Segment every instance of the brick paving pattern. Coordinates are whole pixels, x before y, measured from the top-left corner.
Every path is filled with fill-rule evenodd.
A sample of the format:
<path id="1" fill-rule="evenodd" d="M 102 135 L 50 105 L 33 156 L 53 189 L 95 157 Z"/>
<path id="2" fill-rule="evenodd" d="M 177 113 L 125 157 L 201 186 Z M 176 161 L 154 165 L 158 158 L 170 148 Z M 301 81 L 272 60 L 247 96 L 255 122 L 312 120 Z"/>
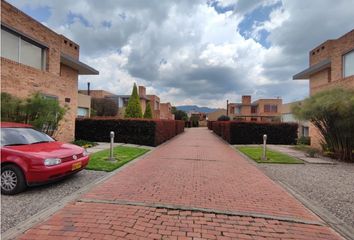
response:
<path id="1" fill-rule="evenodd" d="M 135 162 L 106 181 L 85 194 L 76 202 L 70 204 L 46 221 L 27 231 L 20 239 L 167 239 L 343 239 L 293 197 L 272 181 L 225 143 L 206 129 L 200 128 L 189 130 L 154 151 L 143 159 Z"/>

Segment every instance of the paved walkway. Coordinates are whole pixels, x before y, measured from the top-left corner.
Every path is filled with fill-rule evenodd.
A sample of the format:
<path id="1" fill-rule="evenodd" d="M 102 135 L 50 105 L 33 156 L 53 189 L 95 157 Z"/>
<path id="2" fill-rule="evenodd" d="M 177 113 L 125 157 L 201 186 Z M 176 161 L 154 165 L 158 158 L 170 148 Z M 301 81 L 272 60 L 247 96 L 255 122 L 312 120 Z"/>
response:
<path id="1" fill-rule="evenodd" d="M 183 134 L 153 151 L 143 159 L 132 163 L 126 168 L 64 208 L 54 215 L 48 220 L 27 231 L 20 239 L 166 239 L 312 239 L 343 239 L 289 194 L 212 133 L 205 128 L 198 129 L 189 129 Z"/>

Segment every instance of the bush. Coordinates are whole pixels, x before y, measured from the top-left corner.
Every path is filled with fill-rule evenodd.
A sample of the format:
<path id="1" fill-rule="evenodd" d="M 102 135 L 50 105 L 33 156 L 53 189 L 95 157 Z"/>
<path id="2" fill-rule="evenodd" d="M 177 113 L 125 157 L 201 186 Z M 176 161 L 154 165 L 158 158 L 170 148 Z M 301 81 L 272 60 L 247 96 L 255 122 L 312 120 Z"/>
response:
<path id="1" fill-rule="evenodd" d="M 225 115 L 221 115 L 217 120 L 218 121 L 230 121 L 230 117 Z"/>
<path id="2" fill-rule="evenodd" d="M 28 98 L 24 100 L 15 97 L 10 94 L 6 93 L 1 93 L 1 121 L 8 121 L 15 122 L 24 123 L 32 125 L 37 129 L 49 135 L 54 136 L 58 129 L 59 123 L 63 118 L 67 109 L 67 107 L 62 108 L 57 100 L 45 98 L 41 93 L 37 93 Z"/>
<path id="3" fill-rule="evenodd" d="M 338 156 L 340 160 L 354 161 L 354 156 L 353 152 L 354 148 L 354 90 L 351 90 L 338 88 L 318 93 L 305 100 L 301 105 L 295 105 L 292 110 L 297 117 L 301 119 L 308 120 L 316 127 L 323 138 L 322 141 L 322 145 L 326 145 L 329 151 Z"/>
<path id="4" fill-rule="evenodd" d="M 75 140 L 71 143 L 85 148 L 88 148 L 98 145 L 96 142 L 94 142 L 83 140 Z"/>
<path id="5" fill-rule="evenodd" d="M 166 141 L 184 131 L 184 121 L 166 120 L 155 120 L 129 119 L 92 118 L 88 119 L 76 119 L 75 139 L 82 139 L 95 142 L 110 142 L 109 132 L 114 131 L 115 133 L 115 142 L 131 143 L 134 144 L 152 146 L 156 146 Z"/>
<path id="6" fill-rule="evenodd" d="M 254 122 L 222 121 L 216 121 L 211 123 L 213 131 L 231 144 L 263 144 L 263 135 L 267 133 L 267 143 L 272 144 L 295 144 L 297 136 L 297 124 L 289 123 L 258 123 Z"/>
<path id="7" fill-rule="evenodd" d="M 299 145 L 309 145 L 311 144 L 310 137 L 300 136 L 302 137 L 298 138 L 297 143 Z"/>
<path id="8" fill-rule="evenodd" d="M 209 130 L 212 130 L 212 125 L 214 121 L 207 121 L 207 126 Z"/>
<path id="9" fill-rule="evenodd" d="M 181 110 L 177 110 L 177 108 L 176 107 L 172 107 L 172 112 L 171 110 L 172 114 L 176 115 L 175 116 L 175 120 L 181 120 L 188 121 L 188 116 L 186 112 Z"/>
<path id="10" fill-rule="evenodd" d="M 94 109 L 94 114 L 92 115 L 99 116 L 116 116 L 118 112 L 118 104 L 111 99 L 105 98 L 92 98 L 91 101 L 92 109 Z"/>

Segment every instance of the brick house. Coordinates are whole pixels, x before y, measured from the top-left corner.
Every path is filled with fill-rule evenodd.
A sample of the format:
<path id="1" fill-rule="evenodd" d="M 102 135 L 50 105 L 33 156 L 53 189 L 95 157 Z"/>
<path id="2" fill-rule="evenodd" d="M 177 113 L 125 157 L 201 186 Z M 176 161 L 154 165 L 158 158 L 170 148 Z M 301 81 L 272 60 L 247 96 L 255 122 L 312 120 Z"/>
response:
<path id="1" fill-rule="evenodd" d="M 167 105 L 163 105 L 163 115 L 161 118 L 161 107 L 160 98 L 155 95 L 146 95 L 146 89 L 143 85 L 138 87 L 138 92 L 140 100 L 140 104 L 142 109 L 142 113 L 144 114 L 147 104 L 151 104 L 150 105 L 154 119 L 175 119 L 171 111 L 172 109 L 170 102 L 165 104 Z M 117 95 L 107 91 L 103 90 L 90 90 L 89 93 L 92 98 L 109 98 L 116 102 L 118 107 L 118 111 L 117 118 L 124 118 L 125 113 L 125 109 L 129 101 L 130 95 Z M 79 93 L 88 95 L 88 90 L 79 90 Z"/>
<path id="2" fill-rule="evenodd" d="M 280 121 L 281 113 L 282 99 L 279 98 L 275 99 L 260 99 L 256 101 L 252 102 L 251 100 L 251 96 L 247 95 L 243 95 L 241 103 L 228 103 L 227 115 L 233 120 L 238 120 L 270 122 L 275 121 Z"/>
<path id="3" fill-rule="evenodd" d="M 91 116 L 91 96 L 84 94 L 78 93 L 78 101 L 77 116 L 78 118 L 89 117 Z"/>
<path id="4" fill-rule="evenodd" d="M 150 105 L 152 111 L 153 119 L 160 119 L 160 98 L 158 96 L 154 95 L 147 95 L 148 100 L 149 98 L 148 102 Z M 143 112 L 144 114 L 144 111 Z"/>
<path id="5" fill-rule="evenodd" d="M 174 114 L 172 114 L 172 106 L 169 102 L 167 103 L 160 103 L 160 119 L 174 120 Z"/>
<path id="6" fill-rule="evenodd" d="M 218 118 L 223 115 L 226 115 L 226 109 L 218 109 L 212 112 L 208 113 L 207 114 L 207 120 L 210 121 L 217 121 Z"/>
<path id="7" fill-rule="evenodd" d="M 78 88 L 78 75 L 97 75 L 98 71 L 87 65 L 79 61 L 79 45 L 62 35 L 58 34 L 40 23 L 5 1 L 1 0 L 1 91 L 6 92 L 18 97 L 25 98 L 35 93 L 39 92 L 45 97 L 57 99 L 62 106 L 66 105 L 70 108 L 65 115 L 63 120 L 55 135 L 58 140 L 65 141 L 70 141 L 74 140 L 75 119 L 77 114 Z"/>
<path id="8" fill-rule="evenodd" d="M 309 66 L 308 68 L 293 76 L 293 80 L 300 80 L 304 79 L 309 80 L 310 94 L 311 96 L 318 92 L 338 87 L 349 88 L 354 89 L 354 29 L 337 39 L 332 40 L 328 40 L 313 49 L 309 52 Z M 310 124 L 309 133 L 311 140 L 311 146 L 319 148 L 320 146 L 321 136 L 315 127 Z"/>
<path id="9" fill-rule="evenodd" d="M 292 110 L 291 109 L 292 105 L 297 104 L 301 104 L 300 100 L 296 102 L 293 102 L 285 104 L 282 105 L 281 110 L 281 121 L 284 122 L 293 123 L 297 123 L 298 125 L 298 137 L 303 137 L 301 136 L 308 137 L 309 135 L 309 122 L 307 121 L 303 121 L 296 119 L 296 118 L 293 114 Z"/>

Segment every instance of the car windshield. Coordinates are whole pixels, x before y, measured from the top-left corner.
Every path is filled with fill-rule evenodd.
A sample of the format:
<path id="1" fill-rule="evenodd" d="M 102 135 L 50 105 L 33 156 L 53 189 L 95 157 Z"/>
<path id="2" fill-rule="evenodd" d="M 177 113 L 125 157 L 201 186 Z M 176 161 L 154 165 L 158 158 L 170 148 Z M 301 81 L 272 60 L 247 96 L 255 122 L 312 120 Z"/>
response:
<path id="1" fill-rule="evenodd" d="M 35 130 L 31 128 L 1 128 L 1 146 L 22 145 L 33 144 L 45 142 L 50 142 L 55 141 L 49 136 L 41 132 Z"/>

